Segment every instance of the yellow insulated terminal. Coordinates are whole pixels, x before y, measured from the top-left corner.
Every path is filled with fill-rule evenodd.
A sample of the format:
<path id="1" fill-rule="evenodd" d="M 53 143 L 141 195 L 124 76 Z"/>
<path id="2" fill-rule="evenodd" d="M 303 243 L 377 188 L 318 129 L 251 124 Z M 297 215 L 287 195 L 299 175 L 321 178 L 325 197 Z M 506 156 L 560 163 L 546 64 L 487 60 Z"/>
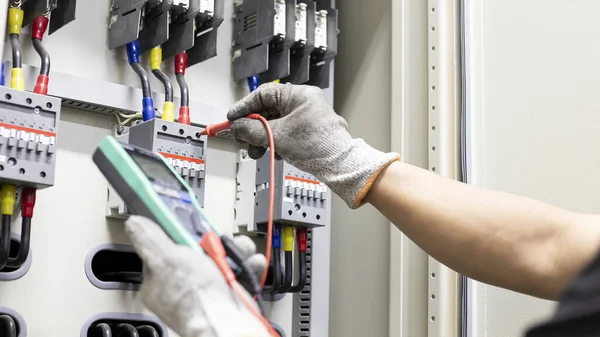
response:
<path id="1" fill-rule="evenodd" d="M 287 227 L 283 228 L 283 241 L 284 251 L 293 251 L 294 243 L 294 231 L 293 227 Z"/>
<path id="2" fill-rule="evenodd" d="M 151 70 L 153 70 L 160 69 L 162 61 L 162 49 L 159 47 L 155 47 L 150 50 L 150 64 Z"/>
<path id="3" fill-rule="evenodd" d="M 8 12 L 8 30 L 9 34 L 15 34 L 19 35 L 21 30 L 22 24 L 23 24 L 24 12 L 22 9 L 11 7 Z"/>
<path id="4" fill-rule="evenodd" d="M 11 72 L 11 77 L 10 86 L 11 88 L 23 91 L 25 86 L 24 77 L 22 68 L 13 68 Z"/>
<path id="5" fill-rule="evenodd" d="M 3 185 L 0 191 L 0 210 L 2 215 L 13 215 L 14 205 L 15 204 L 16 186 L 14 185 Z"/>
<path id="6" fill-rule="evenodd" d="M 174 122 L 174 107 L 175 107 L 173 102 L 165 102 L 163 106 L 163 110 L 161 119 L 164 120 L 172 122 Z"/>

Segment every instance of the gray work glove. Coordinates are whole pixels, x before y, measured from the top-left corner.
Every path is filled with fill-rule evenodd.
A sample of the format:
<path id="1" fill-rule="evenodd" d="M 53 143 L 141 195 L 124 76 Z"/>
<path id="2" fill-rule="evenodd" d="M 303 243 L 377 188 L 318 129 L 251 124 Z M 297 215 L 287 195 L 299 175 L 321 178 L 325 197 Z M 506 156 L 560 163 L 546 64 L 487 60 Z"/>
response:
<path id="1" fill-rule="evenodd" d="M 287 160 L 295 167 L 313 175 L 328 186 L 352 208 L 357 208 L 363 204 L 363 200 L 380 172 L 392 162 L 400 159 L 397 153 L 384 153 L 373 148 L 360 139 L 351 137 L 347 130 L 347 123 L 342 117 L 338 116 L 324 96 L 322 90 L 313 86 L 268 83 L 263 85 L 239 102 L 229 111 L 227 117 L 233 122 L 230 131 L 235 140 L 250 144 L 249 155 L 253 159 L 261 158 L 269 144 L 265 129 L 260 121 L 242 118 L 252 113 L 258 113 L 268 119 L 273 132 L 276 153 Z"/>
<path id="2" fill-rule="evenodd" d="M 172 329 L 182 337 L 271 337 L 259 320 L 250 313 L 226 283 L 225 279 L 211 258 L 204 254 L 196 252 L 187 247 L 175 244 L 157 224 L 146 218 L 132 215 L 126 222 L 126 232 L 143 263 L 143 281 L 140 295 L 144 304 L 168 325 Z M 256 247 L 248 237 L 240 237 L 235 239 L 241 252 L 250 259 L 249 263 L 255 266 L 257 272 L 262 272 L 266 262 L 264 256 L 256 254 Z"/>

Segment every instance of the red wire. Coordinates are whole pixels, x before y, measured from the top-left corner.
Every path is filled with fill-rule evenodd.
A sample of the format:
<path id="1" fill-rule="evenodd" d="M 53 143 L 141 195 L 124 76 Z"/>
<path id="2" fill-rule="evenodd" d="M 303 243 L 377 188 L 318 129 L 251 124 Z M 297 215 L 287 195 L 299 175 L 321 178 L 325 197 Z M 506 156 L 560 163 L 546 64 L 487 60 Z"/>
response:
<path id="1" fill-rule="evenodd" d="M 251 114 L 246 117 L 248 118 L 258 120 L 262 122 L 265 127 L 268 136 L 270 151 L 270 156 L 269 197 L 268 220 L 267 234 L 266 253 L 266 265 L 261 278 L 260 285 L 261 290 L 265 284 L 269 268 L 272 245 L 273 211 L 274 213 L 274 185 L 275 179 L 274 175 L 275 167 L 274 168 L 275 160 L 275 150 L 273 134 L 267 120 L 262 116 L 258 114 Z M 219 133 L 231 128 L 231 121 L 226 121 L 218 124 L 208 125 L 201 133 L 202 135 L 215 136 Z"/>

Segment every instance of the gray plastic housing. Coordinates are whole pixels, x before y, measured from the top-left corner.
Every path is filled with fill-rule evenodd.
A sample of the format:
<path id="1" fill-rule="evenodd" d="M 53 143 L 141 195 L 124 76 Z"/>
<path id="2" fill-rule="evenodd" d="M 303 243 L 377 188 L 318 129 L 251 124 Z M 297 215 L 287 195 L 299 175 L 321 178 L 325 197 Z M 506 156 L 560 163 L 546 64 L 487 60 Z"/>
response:
<path id="1" fill-rule="evenodd" d="M 134 126 L 129 129 L 129 144 L 135 145 L 150 151 L 162 154 L 193 190 L 201 206 L 204 207 L 205 182 L 205 166 L 207 143 L 207 136 L 201 136 L 200 133 L 203 129 L 198 127 L 157 119 L 153 119 Z"/>
<path id="2" fill-rule="evenodd" d="M 0 181 L 17 185 L 21 185 L 41 189 L 52 186 L 54 182 L 58 125 L 60 118 L 61 100 L 57 98 L 13 89 L 1 86 L 0 91 Z"/>
<path id="3" fill-rule="evenodd" d="M 275 165 L 275 193 L 273 218 L 275 223 L 286 224 L 309 228 L 322 227 L 328 223 L 330 215 L 327 200 L 332 197 L 330 190 L 313 176 L 296 168 L 284 160 L 276 160 Z M 257 161 L 255 206 L 254 219 L 259 232 L 265 232 L 268 219 L 268 206 L 270 189 L 269 182 L 269 157 L 268 152 Z"/>

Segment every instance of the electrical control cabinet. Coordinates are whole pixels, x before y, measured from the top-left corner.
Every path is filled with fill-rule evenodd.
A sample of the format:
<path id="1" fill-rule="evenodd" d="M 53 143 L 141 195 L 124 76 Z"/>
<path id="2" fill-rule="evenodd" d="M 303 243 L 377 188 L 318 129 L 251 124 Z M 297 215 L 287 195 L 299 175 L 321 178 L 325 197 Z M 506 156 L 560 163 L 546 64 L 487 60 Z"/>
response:
<path id="1" fill-rule="evenodd" d="M 278 223 L 311 228 L 324 226 L 329 222 L 330 212 L 328 201 L 331 197 L 331 192 L 326 185 L 320 182 L 313 176 L 296 168 L 284 160 L 277 160 L 275 164 L 275 179 L 274 222 Z M 240 227 L 246 227 L 247 232 L 265 232 L 268 218 L 268 209 L 270 189 L 269 182 L 269 157 L 268 152 L 263 157 L 255 161 L 247 157 L 246 153 L 241 151 L 238 160 L 236 209 L 234 224 Z"/>
<path id="2" fill-rule="evenodd" d="M 193 190 L 201 206 L 204 207 L 205 179 L 205 164 L 207 144 L 207 136 L 201 136 L 200 133 L 203 129 L 193 126 L 170 122 L 158 119 L 153 119 L 134 126 L 129 129 L 129 143 L 160 154 L 165 157 L 168 161 L 188 184 Z"/>
<path id="3" fill-rule="evenodd" d="M 54 185 L 56 157 L 56 148 L 58 125 L 60 119 L 61 99 L 8 88 L 0 85 L 0 180 L 17 185 L 33 187 L 40 189 Z"/>

